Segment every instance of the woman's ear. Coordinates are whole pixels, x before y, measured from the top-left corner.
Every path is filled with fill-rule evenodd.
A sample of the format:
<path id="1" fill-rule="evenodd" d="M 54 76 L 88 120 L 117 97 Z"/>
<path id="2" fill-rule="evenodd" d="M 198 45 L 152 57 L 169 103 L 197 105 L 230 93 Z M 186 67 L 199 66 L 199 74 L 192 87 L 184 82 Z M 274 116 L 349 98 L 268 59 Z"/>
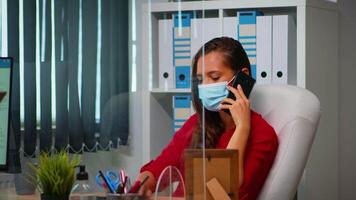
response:
<path id="1" fill-rule="evenodd" d="M 243 67 L 241 71 L 248 75 L 250 75 L 250 72 L 248 68 L 246 67 L 244 67 L 244 69 Z"/>

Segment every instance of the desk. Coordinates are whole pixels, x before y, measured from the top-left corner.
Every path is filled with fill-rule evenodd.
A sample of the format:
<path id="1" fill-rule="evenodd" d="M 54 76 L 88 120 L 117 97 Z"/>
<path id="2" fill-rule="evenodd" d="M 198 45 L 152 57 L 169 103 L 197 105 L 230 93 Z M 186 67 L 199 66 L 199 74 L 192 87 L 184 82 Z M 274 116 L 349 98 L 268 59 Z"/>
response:
<path id="1" fill-rule="evenodd" d="M 33 195 L 16 195 L 16 193 L 15 188 L 10 188 L 6 189 L 1 189 L 0 192 L 0 200 L 40 200 L 40 195 L 41 194 L 37 193 Z M 158 200 L 170 200 L 170 198 L 168 197 L 159 197 Z M 171 199 L 174 200 L 184 200 L 184 198 L 179 198 L 175 197 Z M 154 198 L 153 197 L 148 200 L 154 200 Z"/>
<path id="2" fill-rule="evenodd" d="M 0 200 L 36 200 L 40 199 L 40 195 L 39 194 L 29 195 L 16 195 L 16 193 L 15 188 L 9 188 L 5 189 L 1 189 L 0 192 Z"/>
<path id="3" fill-rule="evenodd" d="M 36 190 L 36 193 L 32 195 L 16 195 L 16 192 L 14 187 L 6 189 L 1 189 L 0 192 L 0 200 L 40 200 L 40 195 Z M 98 196 L 105 196 L 105 194 L 103 193 L 98 193 Z"/>

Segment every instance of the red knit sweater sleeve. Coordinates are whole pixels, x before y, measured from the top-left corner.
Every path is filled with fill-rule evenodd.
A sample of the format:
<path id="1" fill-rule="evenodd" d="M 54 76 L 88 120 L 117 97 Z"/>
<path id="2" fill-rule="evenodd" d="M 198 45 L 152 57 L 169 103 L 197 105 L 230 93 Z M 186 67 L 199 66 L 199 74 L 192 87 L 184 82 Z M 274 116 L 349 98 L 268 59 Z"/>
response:
<path id="1" fill-rule="evenodd" d="M 275 156 L 278 148 L 278 139 L 276 134 L 273 128 L 257 113 L 252 120 L 254 122 L 251 127 L 250 137 L 249 138 L 248 145 L 245 152 L 244 171 L 244 178 L 243 183 L 240 188 L 240 200 L 253 200 L 257 199 L 257 197 L 266 179 L 274 161 Z"/>
<path id="2" fill-rule="evenodd" d="M 146 171 L 150 171 L 154 176 L 157 180 L 161 172 L 168 166 L 173 166 L 178 167 L 181 163 L 183 156 L 184 149 L 190 144 L 191 138 L 196 124 L 198 119 L 197 115 L 194 115 L 189 118 L 179 130 L 175 133 L 173 138 L 167 146 L 163 150 L 159 156 L 154 160 L 152 160 L 141 168 L 140 172 Z M 167 134 L 169 133 L 164 133 Z"/>

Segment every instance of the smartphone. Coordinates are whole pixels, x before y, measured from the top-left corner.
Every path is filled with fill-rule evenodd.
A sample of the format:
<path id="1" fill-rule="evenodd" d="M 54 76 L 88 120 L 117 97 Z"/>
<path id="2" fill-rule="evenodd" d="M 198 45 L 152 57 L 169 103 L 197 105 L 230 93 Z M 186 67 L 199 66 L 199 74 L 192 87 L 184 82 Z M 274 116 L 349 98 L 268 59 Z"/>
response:
<path id="1" fill-rule="evenodd" d="M 234 79 L 233 79 L 229 85 L 235 88 L 237 88 L 238 85 L 240 85 L 246 97 L 249 98 L 251 92 L 256 81 L 255 79 L 241 71 L 236 74 Z M 227 98 L 232 98 L 230 99 L 236 100 L 236 98 L 234 94 L 230 91 L 229 92 Z M 224 109 L 224 111 L 230 114 L 230 111 L 226 109 Z"/>

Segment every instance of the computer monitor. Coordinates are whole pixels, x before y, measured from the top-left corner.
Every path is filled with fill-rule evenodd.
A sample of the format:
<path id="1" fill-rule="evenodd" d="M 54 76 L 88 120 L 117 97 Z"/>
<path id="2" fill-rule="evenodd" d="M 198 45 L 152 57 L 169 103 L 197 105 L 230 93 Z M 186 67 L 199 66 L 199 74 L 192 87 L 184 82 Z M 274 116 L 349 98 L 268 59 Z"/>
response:
<path id="1" fill-rule="evenodd" d="M 12 71 L 13 65 L 13 59 L 9 57 L 0 57 L 0 170 L 3 171 L 7 170 L 8 164 L 8 159 L 9 139 L 10 128 L 11 94 Z"/>

